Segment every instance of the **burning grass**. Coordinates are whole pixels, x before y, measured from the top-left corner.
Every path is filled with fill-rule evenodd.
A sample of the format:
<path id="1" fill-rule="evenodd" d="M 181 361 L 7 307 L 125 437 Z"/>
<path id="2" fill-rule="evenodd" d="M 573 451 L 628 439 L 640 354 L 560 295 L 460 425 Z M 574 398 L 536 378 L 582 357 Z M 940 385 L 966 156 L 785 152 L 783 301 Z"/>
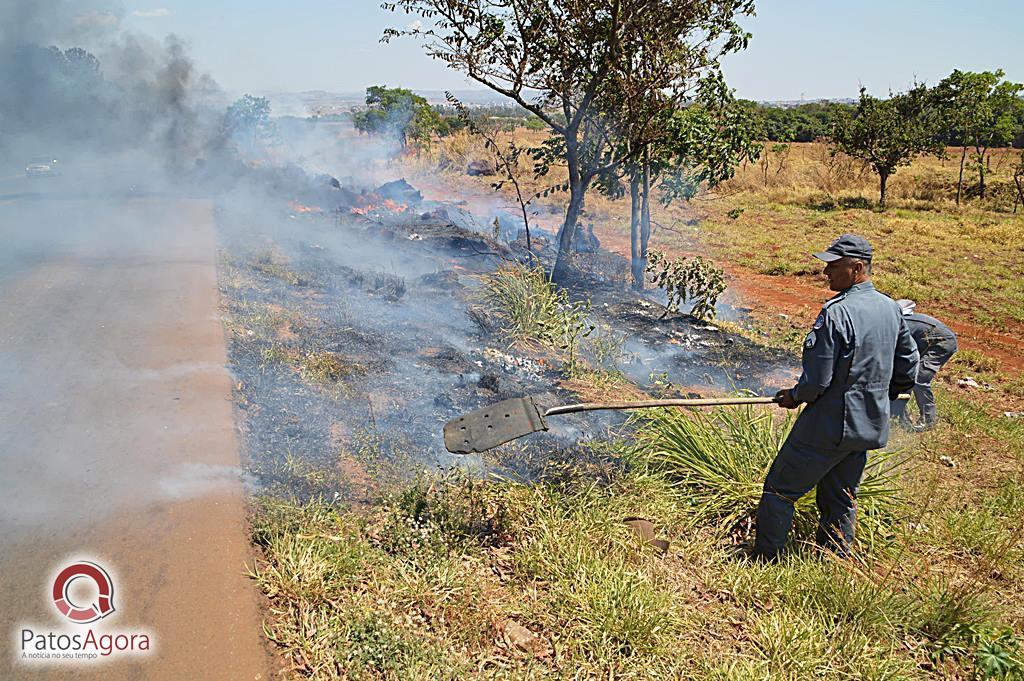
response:
<path id="1" fill-rule="evenodd" d="M 460 400 L 491 400 L 496 392 L 548 386 L 558 378 L 544 362 L 495 350 L 455 351 L 465 342 L 483 347 L 499 334 L 522 345 L 539 345 L 556 354 L 566 353 L 564 333 L 586 326 L 539 271 L 507 269 L 484 277 L 483 336 L 462 335 L 451 346 L 420 321 L 412 334 L 354 332 L 354 327 L 398 309 L 354 268 L 326 267 L 315 276 L 338 299 L 346 297 L 360 314 L 326 315 L 327 290 L 312 290 L 287 274 L 295 264 L 274 254 L 246 272 L 260 276 L 251 290 L 232 280 L 232 295 L 273 296 L 280 309 L 250 310 L 261 322 L 239 317 L 230 322 L 234 360 L 245 365 L 246 412 L 261 461 L 253 465 L 268 493 L 256 501 L 252 539 L 262 552 L 251 573 L 270 601 L 265 629 L 290 661 L 290 676 L 301 678 L 891 678 L 1002 676 L 1022 673 L 1017 633 L 1024 621 L 1024 585 L 1019 567 L 1020 475 L 1004 454 L 1024 440 L 1018 423 L 939 391 L 944 424 L 906 446 L 914 467 L 885 466 L 877 497 L 866 487 L 857 560 L 841 563 L 797 545 L 781 565 L 752 565 L 737 557 L 765 468 L 786 426 L 744 411 L 687 416 L 674 412 L 633 423 L 627 441 L 592 446 L 607 452 L 603 459 L 561 460 L 556 452 L 508 445 L 495 463 L 532 481 L 527 484 L 451 473 L 408 479 L 413 466 L 400 462 L 401 475 L 387 476 L 401 453 L 421 464 L 435 454 L 424 444 Z M 609 392 L 636 390 L 615 368 L 623 343 L 604 328 L 583 344 L 577 368 L 562 375 Z M 395 365 L 416 367 L 416 373 L 353 382 L 353 395 L 322 389 L 318 376 L 330 380 L 370 347 Z M 646 517 L 672 546 L 663 557 L 642 542 L 621 520 Z M 365 481 L 380 485 L 350 508 L 346 487 Z M 975 479 L 983 476 L 996 501 L 987 505 Z M 797 537 L 806 537 L 813 514 L 804 508 Z M 456 310 L 467 301 L 450 297 L 435 309 Z M 263 369 L 252 372 L 251 352 L 262 353 Z M 388 389 L 403 392 L 402 406 L 391 405 Z M 952 452 L 955 469 L 939 462 Z M 370 424 L 364 437 L 352 425 Z"/>

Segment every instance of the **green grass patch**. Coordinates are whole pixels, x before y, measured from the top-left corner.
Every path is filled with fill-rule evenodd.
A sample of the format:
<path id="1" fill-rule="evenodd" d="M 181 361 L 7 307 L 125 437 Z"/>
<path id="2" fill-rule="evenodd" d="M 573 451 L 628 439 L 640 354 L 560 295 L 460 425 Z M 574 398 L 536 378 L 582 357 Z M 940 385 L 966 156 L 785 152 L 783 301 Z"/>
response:
<path id="1" fill-rule="evenodd" d="M 799 549 L 778 565 L 759 565 L 731 557 L 719 534 L 669 477 L 642 467 L 619 469 L 601 484 L 582 471 L 563 471 L 554 479 L 527 485 L 473 480 L 461 474 L 424 478 L 402 485 L 370 514 L 352 512 L 320 501 L 301 503 L 261 500 L 253 516 L 253 540 L 262 554 L 250 572 L 272 604 L 265 623 L 269 637 L 293 663 L 295 676 L 306 678 L 564 678 L 567 669 L 574 678 L 916 678 L 936 672 L 963 677 L 1019 673 L 1018 639 L 1007 626 L 988 582 L 950 576 L 918 556 L 868 555 L 846 562 Z M 665 556 L 645 544 L 622 520 L 645 516 L 672 545 Z M 1001 503 L 1018 508 L 1021 491 L 1008 485 Z M 510 622 L 529 635 L 523 642 L 503 634 Z"/>
<path id="2" fill-rule="evenodd" d="M 325 350 L 311 350 L 299 356 L 297 362 L 302 377 L 307 381 L 320 384 L 331 384 L 342 380 L 354 374 L 362 373 L 364 369 L 361 365 L 345 361 L 339 354 Z"/>
<path id="3" fill-rule="evenodd" d="M 588 322 L 590 301 L 570 301 L 567 291 L 557 289 L 540 266 L 532 267 L 513 263 L 481 277 L 483 286 L 480 296 L 486 307 L 485 312 L 496 320 L 497 325 L 509 338 L 513 344 L 536 344 L 566 354 L 567 373 L 571 374 L 575 369 L 580 341 L 595 329 Z"/>
<path id="4" fill-rule="evenodd" d="M 875 467 L 862 487 L 858 534 L 863 548 L 845 561 L 797 545 L 779 564 L 758 565 L 735 555 L 736 528 L 745 540 L 765 472 L 791 423 L 752 408 L 729 408 L 706 413 L 656 412 L 631 422 L 632 441 L 603 444 L 606 453 L 628 452 L 626 462 L 605 466 L 601 475 L 582 465 L 552 466 L 533 484 L 478 480 L 457 472 L 397 482 L 378 507 L 360 513 L 323 502 L 260 501 L 253 516 L 253 540 L 262 552 L 251 573 L 273 605 L 266 623 L 269 638 L 293 661 L 298 677 L 316 678 L 563 678 L 567 669 L 577 678 L 917 678 L 927 675 L 1010 679 L 1022 672 L 1018 640 L 998 596 L 999 584 L 1021 584 L 1015 529 L 1024 517 L 1024 483 L 1019 475 L 1004 477 L 978 507 L 932 504 L 935 489 L 923 490 L 910 504 L 904 484 L 913 473 L 890 459 Z M 642 541 L 623 521 L 646 517 L 671 546 L 664 555 Z M 810 496 L 799 505 L 796 537 L 809 540 L 817 517 Z M 507 635 L 509 625 L 528 634 L 524 643 Z"/>
<path id="5" fill-rule="evenodd" d="M 633 456 L 672 479 L 689 503 L 695 519 L 715 521 L 722 528 L 739 530 L 740 539 L 746 539 L 768 470 L 792 426 L 793 418 L 777 420 L 769 410 L 750 407 L 738 407 L 699 412 L 665 409 L 639 411 L 633 422 L 636 427 Z M 858 496 L 858 537 L 862 545 L 873 549 L 883 547 L 895 537 L 894 528 L 905 506 L 896 482 L 906 460 L 891 453 L 872 453 Z M 797 503 L 795 540 L 804 541 L 813 536 L 817 523 L 817 511 L 812 496 L 808 494 Z"/>

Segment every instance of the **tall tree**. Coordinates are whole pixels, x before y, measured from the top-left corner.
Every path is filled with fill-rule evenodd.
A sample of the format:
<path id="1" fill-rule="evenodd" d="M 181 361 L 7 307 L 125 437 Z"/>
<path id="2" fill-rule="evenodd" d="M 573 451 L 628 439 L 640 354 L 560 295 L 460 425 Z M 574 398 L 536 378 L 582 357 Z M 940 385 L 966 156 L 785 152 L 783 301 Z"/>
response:
<path id="1" fill-rule="evenodd" d="M 691 200 L 702 187 L 714 187 L 733 176 L 736 167 L 745 160 L 757 160 L 762 145 L 757 141 L 758 128 L 754 116 L 749 107 L 736 99 L 719 72 L 713 72 L 698 82 L 693 96 L 686 105 L 666 112 L 655 120 L 658 131 L 637 159 L 624 164 L 617 174 L 606 173 L 598 178 L 598 186 L 602 192 L 612 197 L 624 195 L 622 180 L 628 181 L 631 206 L 631 271 L 634 289 L 641 290 L 644 285 L 651 231 L 650 204 L 653 185 L 659 189 L 661 201 L 666 205 L 678 199 Z M 627 137 L 621 143 L 627 145 L 637 143 Z"/>
<path id="2" fill-rule="evenodd" d="M 245 135 L 250 151 L 255 148 L 257 135 L 269 122 L 271 107 L 269 100 L 264 97 L 255 97 L 246 93 L 226 109 L 222 123 L 222 129 L 226 135 Z"/>
<path id="3" fill-rule="evenodd" d="M 1004 71 L 971 72 L 955 70 L 934 88 L 933 95 L 941 114 L 943 142 L 961 146 L 961 153 L 956 202 L 960 205 L 963 189 L 963 175 L 969 147 L 974 147 L 973 162 L 978 174 L 979 195 L 984 199 L 985 189 L 986 158 L 990 147 L 1010 145 L 1017 133 L 1018 119 L 1024 106 L 1019 97 L 1024 85 L 1003 81 Z"/>
<path id="4" fill-rule="evenodd" d="M 398 0 L 384 3 L 383 8 L 421 17 L 423 25 L 386 30 L 384 40 L 408 34 L 422 39 L 427 54 L 468 75 L 473 80 L 515 101 L 546 124 L 554 137 L 545 149 L 557 155 L 567 168 L 569 201 L 560 235 L 553 278 L 560 281 L 571 269 L 572 245 L 587 189 L 598 175 L 643 154 L 644 143 L 621 147 L 614 142 L 615 117 L 608 111 L 628 105 L 652 119 L 660 109 L 682 98 L 695 73 L 714 66 L 723 53 L 743 49 L 749 37 L 736 22 L 736 15 L 753 14 L 753 0 L 451 0 Z M 652 133 L 638 120 L 631 130 L 646 143 Z M 541 161 L 552 156 L 541 153 Z"/>
<path id="5" fill-rule="evenodd" d="M 353 113 L 353 122 L 356 128 L 362 132 L 393 135 L 405 149 L 411 141 L 422 143 L 429 141 L 432 135 L 442 129 L 443 125 L 441 117 L 425 98 L 405 88 L 389 88 L 385 86 L 373 86 L 366 89 L 366 110 Z"/>
<path id="6" fill-rule="evenodd" d="M 936 128 L 934 111 L 930 104 L 929 92 L 924 85 L 917 85 L 905 93 L 893 94 L 886 101 L 867 94 L 865 88 L 861 88 L 859 102 L 852 115 L 839 110 L 834 121 L 831 137 L 833 153 L 842 152 L 867 162 L 879 176 L 880 197 L 879 206 L 885 209 L 888 178 L 901 166 L 909 165 L 916 156 L 925 153 L 941 153 L 943 148 L 934 133 Z"/>

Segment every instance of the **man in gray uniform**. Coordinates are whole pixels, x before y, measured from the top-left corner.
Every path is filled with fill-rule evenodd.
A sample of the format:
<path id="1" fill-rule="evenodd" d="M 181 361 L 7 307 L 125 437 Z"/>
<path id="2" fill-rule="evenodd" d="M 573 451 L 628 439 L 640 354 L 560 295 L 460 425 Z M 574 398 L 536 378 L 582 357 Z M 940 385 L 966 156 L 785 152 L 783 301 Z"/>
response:
<path id="1" fill-rule="evenodd" d="M 916 302 L 906 299 L 897 300 L 902 310 L 905 322 L 917 346 L 920 356 L 920 363 L 913 391 L 918 405 L 921 418 L 920 425 L 914 424 L 906 412 L 907 403 L 903 401 L 894 402 L 892 406 L 894 418 L 898 418 L 903 426 L 911 430 L 922 430 L 934 427 L 937 421 L 936 403 L 931 384 L 937 372 L 958 351 L 956 334 L 946 325 L 933 317 L 915 311 Z"/>
<path id="2" fill-rule="evenodd" d="M 872 248 L 865 238 L 845 233 L 825 251 L 813 255 L 827 263 L 823 271 L 837 295 L 826 302 L 804 342 L 801 377 L 793 389 L 779 391 L 780 405 L 791 410 L 806 404 L 767 474 L 757 514 L 757 534 L 753 556 L 765 560 L 775 559 L 785 545 L 793 520 L 795 502 L 817 485 L 816 499 L 820 514 L 816 543 L 844 556 L 848 555 L 854 534 L 857 492 L 869 451 L 886 445 L 889 431 L 890 400 L 913 386 L 918 363 L 918 351 L 896 302 L 876 290 L 870 280 Z"/>

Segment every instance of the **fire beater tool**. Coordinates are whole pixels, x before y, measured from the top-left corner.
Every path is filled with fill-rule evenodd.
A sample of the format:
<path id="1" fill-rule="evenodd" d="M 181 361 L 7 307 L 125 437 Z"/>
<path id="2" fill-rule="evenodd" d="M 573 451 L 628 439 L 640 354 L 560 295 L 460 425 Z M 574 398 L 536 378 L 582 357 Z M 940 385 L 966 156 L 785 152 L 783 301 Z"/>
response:
<path id="1" fill-rule="evenodd" d="M 545 408 L 538 404 L 532 396 L 504 400 L 453 419 L 444 426 L 444 438 L 446 449 L 452 453 L 463 454 L 483 452 L 499 445 L 535 432 L 548 430 L 546 417 L 595 410 L 620 410 L 659 407 L 684 407 L 688 408 L 711 406 L 778 404 L 779 399 L 775 397 L 688 398 L 617 402 L 583 403 L 557 406 Z M 908 400 L 911 395 L 901 394 L 897 399 Z"/>

